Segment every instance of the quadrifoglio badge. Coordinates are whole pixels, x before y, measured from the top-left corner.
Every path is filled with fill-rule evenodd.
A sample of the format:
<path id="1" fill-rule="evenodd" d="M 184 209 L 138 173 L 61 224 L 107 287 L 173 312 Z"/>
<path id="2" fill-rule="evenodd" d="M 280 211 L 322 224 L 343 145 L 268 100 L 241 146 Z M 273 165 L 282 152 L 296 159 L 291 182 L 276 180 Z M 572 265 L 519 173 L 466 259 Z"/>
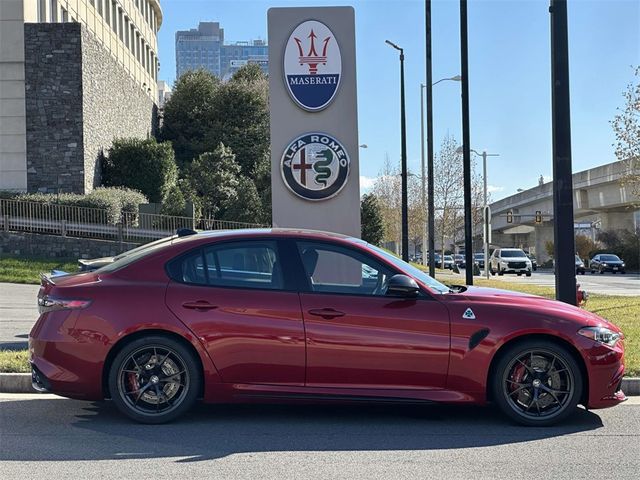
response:
<path id="1" fill-rule="evenodd" d="M 288 39 L 285 50 L 284 59 L 284 75 L 288 91 L 297 104 L 306 110 L 315 111 L 321 110 L 328 106 L 336 94 L 341 79 L 342 65 L 340 48 L 331 30 L 324 24 L 315 20 L 308 20 L 297 26 Z"/>
<path id="2" fill-rule="evenodd" d="M 308 200 L 323 200 L 335 196 L 347 183 L 350 161 L 347 151 L 338 140 L 329 135 L 320 133 L 307 133 L 293 140 L 284 152 L 281 162 L 281 170 L 283 179 L 288 188 L 297 195 Z"/>

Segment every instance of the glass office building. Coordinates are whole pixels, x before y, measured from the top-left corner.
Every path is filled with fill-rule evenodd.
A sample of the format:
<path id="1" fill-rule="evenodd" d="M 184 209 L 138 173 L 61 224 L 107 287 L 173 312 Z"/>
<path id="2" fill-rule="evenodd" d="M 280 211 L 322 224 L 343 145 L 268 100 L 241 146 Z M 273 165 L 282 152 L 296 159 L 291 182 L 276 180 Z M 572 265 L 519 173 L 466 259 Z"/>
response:
<path id="1" fill-rule="evenodd" d="M 224 45 L 224 29 L 220 27 L 219 22 L 200 22 L 198 28 L 185 31 L 177 31 L 176 36 L 176 76 L 180 77 L 186 71 L 204 68 L 219 77 L 226 80 L 241 67 L 249 63 L 258 63 L 266 74 L 268 69 L 268 47 L 264 40 L 256 40 L 245 42 L 236 42 L 228 45 Z"/>

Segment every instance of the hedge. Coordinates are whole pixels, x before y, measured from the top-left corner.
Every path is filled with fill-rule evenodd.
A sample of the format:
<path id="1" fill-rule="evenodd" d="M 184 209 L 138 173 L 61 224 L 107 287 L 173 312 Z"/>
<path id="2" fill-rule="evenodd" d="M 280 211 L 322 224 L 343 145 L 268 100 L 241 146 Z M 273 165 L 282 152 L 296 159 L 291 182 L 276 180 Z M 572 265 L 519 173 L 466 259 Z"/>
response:
<path id="1" fill-rule="evenodd" d="M 141 193 L 131 189 L 111 187 L 97 188 L 87 195 L 64 193 L 59 194 L 0 192 L 0 198 L 23 201 L 38 204 L 40 208 L 33 208 L 29 210 L 29 215 L 36 218 L 56 220 L 72 220 L 64 218 L 64 209 L 52 208 L 57 205 L 92 208 L 106 211 L 106 223 L 115 225 L 123 220 L 123 214 L 127 213 L 128 224 L 136 224 L 139 212 L 139 204 L 148 203 L 147 198 Z M 80 211 L 79 217 L 76 212 L 74 220 L 90 223 L 101 223 L 100 219 L 96 218 L 92 211 Z M 17 205 L 6 205 L 0 215 L 25 215 L 19 211 Z"/>

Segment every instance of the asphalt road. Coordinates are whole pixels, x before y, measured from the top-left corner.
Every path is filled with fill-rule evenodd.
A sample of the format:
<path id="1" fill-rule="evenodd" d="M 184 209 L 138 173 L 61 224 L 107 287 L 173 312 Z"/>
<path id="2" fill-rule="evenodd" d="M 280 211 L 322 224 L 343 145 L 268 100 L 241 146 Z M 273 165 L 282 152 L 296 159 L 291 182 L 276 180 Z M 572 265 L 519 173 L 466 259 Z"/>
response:
<path id="1" fill-rule="evenodd" d="M 109 402 L 91 403 L 63 399 L 50 395 L 0 394 L 0 470 L 3 478 L 61 478 L 248 479 L 355 478 L 372 479 L 417 478 L 458 479 L 518 479 L 636 478 L 640 469 L 640 399 L 635 399 L 612 409 L 589 412 L 581 410 L 566 424 L 552 428 L 528 428 L 512 425 L 490 408 L 379 406 L 201 406 L 185 418 L 170 425 L 150 426 L 134 424 L 121 416 Z"/>
<path id="2" fill-rule="evenodd" d="M 36 297 L 39 289 L 39 285 L 28 285 L 5 283 L 0 283 L 0 348 L 26 348 L 28 335 L 38 316 Z"/>

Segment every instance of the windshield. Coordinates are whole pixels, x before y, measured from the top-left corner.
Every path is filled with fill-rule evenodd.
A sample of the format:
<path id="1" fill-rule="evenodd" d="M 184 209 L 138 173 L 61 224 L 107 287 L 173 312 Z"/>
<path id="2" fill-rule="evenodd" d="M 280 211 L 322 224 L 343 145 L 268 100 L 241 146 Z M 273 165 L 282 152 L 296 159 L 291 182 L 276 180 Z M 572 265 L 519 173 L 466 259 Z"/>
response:
<path id="1" fill-rule="evenodd" d="M 452 256 L 448 255 L 445 255 L 444 259 L 446 260 L 444 261 L 451 261 L 453 260 Z"/>
<path id="2" fill-rule="evenodd" d="M 522 250 L 502 250 L 500 256 L 504 258 L 525 257 L 527 257 L 526 256 Z"/>
<path id="3" fill-rule="evenodd" d="M 614 255 L 601 255 L 601 261 L 620 261 L 620 259 L 618 256 Z"/>
<path id="4" fill-rule="evenodd" d="M 421 270 L 405 262 L 382 249 L 368 243 L 367 246 L 382 256 L 388 261 L 397 267 L 407 272 L 416 279 L 417 279 L 439 293 L 449 293 L 451 289 L 431 277 Z"/>

